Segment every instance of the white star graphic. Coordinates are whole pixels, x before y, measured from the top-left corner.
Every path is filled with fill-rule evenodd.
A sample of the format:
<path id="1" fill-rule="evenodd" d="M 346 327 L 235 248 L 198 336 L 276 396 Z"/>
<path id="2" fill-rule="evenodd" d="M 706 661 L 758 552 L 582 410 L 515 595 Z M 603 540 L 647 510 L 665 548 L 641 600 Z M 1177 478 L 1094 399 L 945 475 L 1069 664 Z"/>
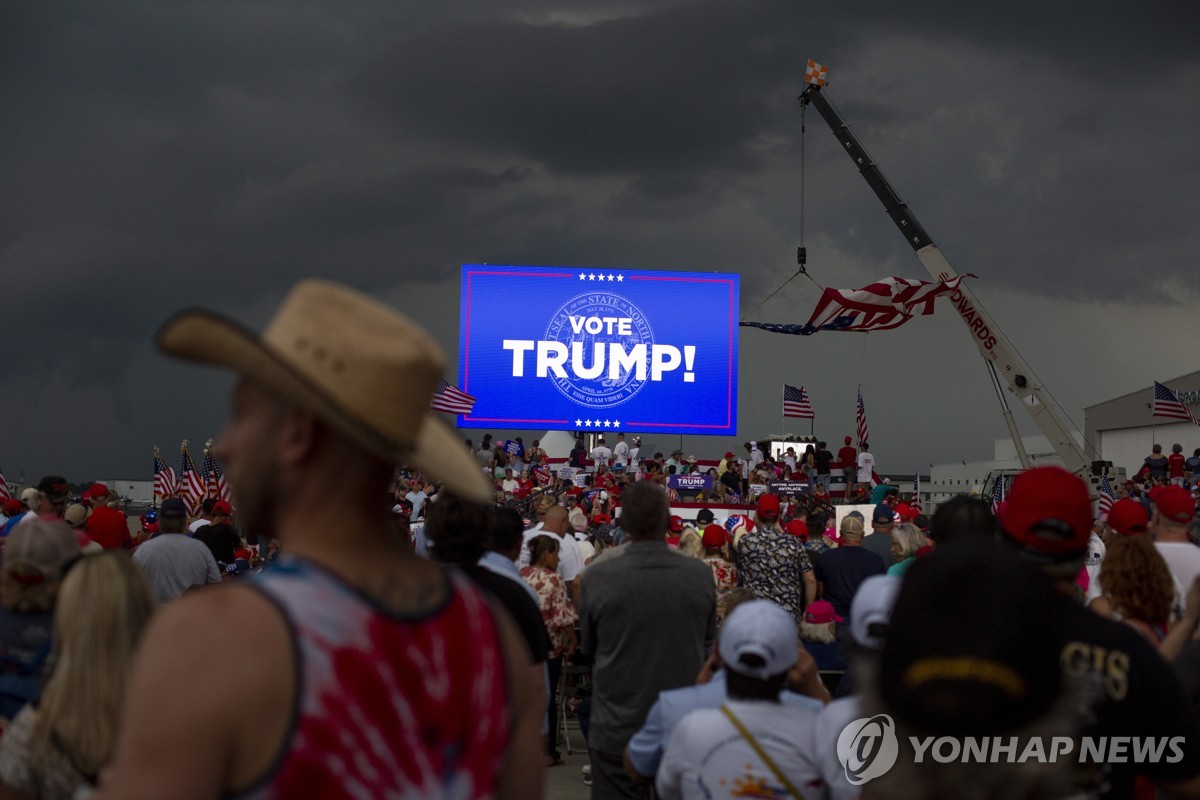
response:
<path id="1" fill-rule="evenodd" d="M 623 282 L 624 276 L 619 274 L 616 277 L 617 282 Z"/>
<path id="2" fill-rule="evenodd" d="M 604 422 L 604 426 L 607 428 L 611 426 L 609 420 L 605 420 Z"/>
<path id="3" fill-rule="evenodd" d="M 575 423 L 576 428 L 581 427 L 582 427 L 582 420 L 576 418 Z"/>
<path id="4" fill-rule="evenodd" d="M 591 421 L 592 420 L 588 419 L 584 421 L 584 426 L 586 427 L 590 427 L 591 425 Z"/>
<path id="5" fill-rule="evenodd" d="M 594 281 L 595 279 L 595 275 L 593 274 L 589 274 L 588 276 L 588 280 L 590 281 Z"/>
<path id="6" fill-rule="evenodd" d="M 584 273 L 580 273 L 579 276 L 579 278 L 581 281 L 586 279 L 586 274 Z"/>
<path id="7" fill-rule="evenodd" d="M 614 428 L 619 428 L 620 426 L 620 422 L 616 420 L 614 420 L 612 426 Z"/>

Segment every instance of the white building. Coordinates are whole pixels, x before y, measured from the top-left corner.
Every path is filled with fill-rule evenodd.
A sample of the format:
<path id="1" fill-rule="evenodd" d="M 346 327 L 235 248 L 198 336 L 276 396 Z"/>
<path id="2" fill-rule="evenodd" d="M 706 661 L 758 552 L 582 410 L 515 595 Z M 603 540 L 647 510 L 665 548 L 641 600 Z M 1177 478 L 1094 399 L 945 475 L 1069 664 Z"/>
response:
<path id="1" fill-rule="evenodd" d="M 1013 441 L 1009 438 L 995 439 L 993 458 L 989 460 L 956 462 L 931 466 L 929 485 L 921 488 L 934 506 L 963 494 L 979 494 L 989 473 L 1004 470 L 1015 471 L 1021 468 Z M 1042 466 L 1063 463 L 1045 435 L 1023 436 L 1022 441 L 1032 466 Z M 1082 446 L 1082 437 L 1076 435 L 1076 442 Z"/>
<path id="2" fill-rule="evenodd" d="M 1190 456 L 1196 448 L 1200 448 L 1200 427 L 1189 422 L 1152 416 L 1153 386 L 1148 387 L 1084 408 L 1085 435 L 1095 443 L 1102 459 L 1124 468 L 1131 475 L 1137 472 L 1155 444 L 1161 444 L 1164 454 L 1169 454 L 1173 444 L 1181 444 L 1185 456 Z M 1195 416 L 1200 417 L 1200 370 L 1162 383 L 1175 393 Z"/>

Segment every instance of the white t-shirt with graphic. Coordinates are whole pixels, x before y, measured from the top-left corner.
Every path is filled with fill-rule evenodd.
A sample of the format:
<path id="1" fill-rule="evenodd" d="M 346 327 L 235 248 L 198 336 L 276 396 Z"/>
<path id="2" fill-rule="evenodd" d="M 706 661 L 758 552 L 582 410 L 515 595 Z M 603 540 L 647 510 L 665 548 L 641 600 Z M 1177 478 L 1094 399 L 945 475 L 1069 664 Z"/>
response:
<path id="1" fill-rule="evenodd" d="M 789 797 L 788 791 L 720 709 L 702 709 L 686 714 L 670 735 L 656 779 L 657 793 L 664 800 L 706 800 L 712 798 L 761 797 Z M 816 759 L 815 727 L 817 714 L 810 709 L 775 702 L 730 700 L 726 704 L 789 781 L 802 792 L 823 781 Z M 813 796 L 823 796 L 823 791 L 812 791 Z"/>
<path id="2" fill-rule="evenodd" d="M 857 459 L 857 481 L 861 483 L 869 483 L 876 465 L 875 458 L 870 452 L 863 451 L 858 454 Z"/>

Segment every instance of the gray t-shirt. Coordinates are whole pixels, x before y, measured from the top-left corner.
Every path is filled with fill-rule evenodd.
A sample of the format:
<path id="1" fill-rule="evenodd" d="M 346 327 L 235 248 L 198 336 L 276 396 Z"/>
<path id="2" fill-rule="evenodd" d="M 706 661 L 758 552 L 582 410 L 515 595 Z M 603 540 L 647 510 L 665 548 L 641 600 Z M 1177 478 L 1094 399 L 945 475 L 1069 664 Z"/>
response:
<path id="1" fill-rule="evenodd" d="M 176 599 L 189 589 L 196 586 L 220 583 L 222 578 L 217 564 L 208 547 L 201 542 L 182 534 L 161 534 L 139 546 L 134 552 L 133 559 L 147 576 L 158 602 L 163 603 Z"/>
<path id="2" fill-rule="evenodd" d="M 864 537 L 862 541 L 862 546 L 864 549 L 874 553 L 880 557 L 886 566 L 891 566 L 894 562 L 892 547 L 893 542 L 891 536 L 887 534 L 878 532 L 873 532 Z"/>
<path id="3" fill-rule="evenodd" d="M 659 692 L 692 684 L 706 655 L 706 644 L 715 639 L 715 591 L 710 568 L 701 561 L 681 556 L 661 541 L 636 541 L 623 548 L 623 556 L 591 565 L 583 576 L 580 610 L 581 650 L 593 656 L 593 698 L 589 745 L 602 752 L 618 755 L 643 723 Z"/>

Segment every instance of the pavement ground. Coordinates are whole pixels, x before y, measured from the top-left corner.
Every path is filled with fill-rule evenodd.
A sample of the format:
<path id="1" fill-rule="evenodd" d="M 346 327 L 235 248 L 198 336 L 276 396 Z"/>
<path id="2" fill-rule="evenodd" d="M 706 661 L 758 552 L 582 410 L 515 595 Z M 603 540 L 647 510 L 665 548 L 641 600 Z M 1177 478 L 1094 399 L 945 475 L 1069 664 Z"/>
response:
<path id="1" fill-rule="evenodd" d="M 566 743 L 560 740 L 559 749 L 566 763 L 562 765 L 546 768 L 544 798 L 548 800 L 590 800 L 590 788 L 582 782 L 582 767 L 589 763 L 584 741 L 574 717 L 570 716 L 568 733 L 573 753 L 567 753 Z"/>

